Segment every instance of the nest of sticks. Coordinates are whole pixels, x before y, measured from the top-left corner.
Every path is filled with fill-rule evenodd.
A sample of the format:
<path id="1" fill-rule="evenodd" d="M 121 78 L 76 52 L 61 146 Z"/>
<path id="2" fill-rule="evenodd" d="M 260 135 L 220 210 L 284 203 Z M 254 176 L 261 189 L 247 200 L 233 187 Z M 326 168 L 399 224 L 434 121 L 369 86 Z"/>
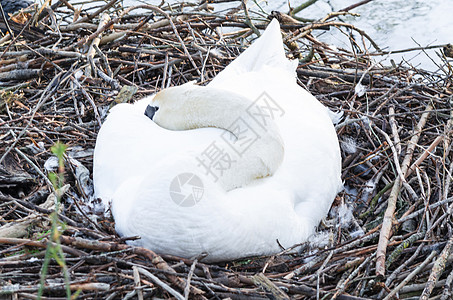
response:
<path id="1" fill-rule="evenodd" d="M 130 7 L 122 7 L 119 1 L 99 2 L 98 6 L 79 10 L 62 0 L 50 7 L 33 7 L 1 24 L 2 29 L 11 33 L 1 40 L 0 81 L 0 294 L 7 299 L 67 299 L 68 295 L 82 299 L 159 298 L 241 299 L 245 297 L 256 299 L 331 299 L 399 298 L 450 299 L 453 279 L 452 193 L 450 188 L 453 168 L 452 145 L 452 95 L 451 66 L 448 60 L 449 45 L 440 53 L 442 64 L 437 72 L 419 70 L 408 64 L 385 66 L 378 62 L 385 54 L 365 32 L 337 18 L 350 12 L 354 6 L 312 22 L 297 19 L 295 8 L 290 14 L 274 12 L 269 16 L 257 8 L 249 9 L 245 2 L 231 1 L 228 10 L 212 11 L 207 3 Z M 343 111 L 343 118 L 336 126 L 342 150 L 345 190 L 338 195 L 327 219 L 320 225 L 319 234 L 301 248 L 287 249 L 272 257 L 257 257 L 218 264 L 206 264 L 200 259 L 191 260 L 156 254 L 146 249 L 130 246 L 115 233 L 113 220 L 104 215 L 92 193 L 92 156 L 97 133 L 110 107 L 121 102 L 131 102 L 164 88 L 194 80 L 204 85 L 246 48 L 273 17 L 280 19 L 288 57 L 301 60 L 297 72 L 300 83 L 333 111 Z M 351 50 L 331 47 L 315 38 L 319 32 L 338 29 L 351 40 Z"/>

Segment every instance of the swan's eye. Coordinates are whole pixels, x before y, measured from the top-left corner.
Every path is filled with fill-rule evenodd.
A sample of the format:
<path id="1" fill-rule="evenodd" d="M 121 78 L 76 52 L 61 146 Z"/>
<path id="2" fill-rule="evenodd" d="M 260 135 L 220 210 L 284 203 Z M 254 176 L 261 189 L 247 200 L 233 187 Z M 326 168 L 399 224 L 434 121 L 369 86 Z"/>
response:
<path id="1" fill-rule="evenodd" d="M 155 112 L 159 110 L 159 107 L 156 107 L 148 105 L 146 109 L 144 114 L 152 120 L 153 120 L 153 119 Z"/>

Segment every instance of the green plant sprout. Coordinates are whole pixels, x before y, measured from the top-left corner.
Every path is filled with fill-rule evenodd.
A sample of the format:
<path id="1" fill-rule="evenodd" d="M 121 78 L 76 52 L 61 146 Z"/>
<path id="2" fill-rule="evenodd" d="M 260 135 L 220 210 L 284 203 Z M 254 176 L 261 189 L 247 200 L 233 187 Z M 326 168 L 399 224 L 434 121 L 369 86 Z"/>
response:
<path id="1" fill-rule="evenodd" d="M 59 221 L 58 214 L 61 198 L 61 189 L 64 183 L 64 156 L 67 146 L 62 143 L 58 142 L 52 146 L 50 150 L 58 159 L 58 169 L 57 173 L 50 173 L 49 177 L 55 190 L 56 195 L 55 210 L 51 214 L 51 226 L 49 239 L 47 245 L 44 261 L 41 271 L 40 286 L 38 292 L 38 299 L 41 299 L 45 285 L 45 279 L 47 275 L 49 263 L 52 258 L 55 260 L 62 270 L 64 276 L 66 295 L 67 299 L 71 299 L 76 298 L 80 291 L 71 296 L 71 292 L 69 282 L 70 282 L 69 273 L 67 268 L 63 251 L 61 246 L 60 237 L 65 228 L 64 224 Z"/>

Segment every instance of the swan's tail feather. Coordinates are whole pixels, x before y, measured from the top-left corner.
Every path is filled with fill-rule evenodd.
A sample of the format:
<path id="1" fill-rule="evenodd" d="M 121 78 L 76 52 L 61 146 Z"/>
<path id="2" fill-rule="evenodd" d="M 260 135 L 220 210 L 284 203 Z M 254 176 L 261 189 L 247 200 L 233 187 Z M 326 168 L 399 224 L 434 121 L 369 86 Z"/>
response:
<path id="1" fill-rule="evenodd" d="M 273 19 L 263 33 L 253 44 L 216 76 L 212 82 L 221 82 L 223 79 L 248 72 L 259 71 L 264 66 L 268 66 L 285 70 L 293 75 L 297 66 L 297 61 L 291 61 L 286 58 L 279 24 L 277 20 Z"/>

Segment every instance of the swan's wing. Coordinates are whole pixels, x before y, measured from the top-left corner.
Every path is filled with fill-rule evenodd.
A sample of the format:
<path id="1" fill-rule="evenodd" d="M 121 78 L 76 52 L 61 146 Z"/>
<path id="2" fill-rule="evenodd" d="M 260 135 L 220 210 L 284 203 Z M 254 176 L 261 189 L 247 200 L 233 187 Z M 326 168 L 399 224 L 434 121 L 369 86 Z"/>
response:
<path id="1" fill-rule="evenodd" d="M 273 19 L 260 37 L 246 50 L 213 79 L 209 86 L 222 87 L 223 83 L 231 78 L 244 73 L 253 72 L 258 72 L 265 66 L 282 70 L 288 73 L 293 77 L 295 77 L 295 72 L 298 62 L 297 61 L 291 61 L 286 58 L 279 24 L 277 20 Z"/>

